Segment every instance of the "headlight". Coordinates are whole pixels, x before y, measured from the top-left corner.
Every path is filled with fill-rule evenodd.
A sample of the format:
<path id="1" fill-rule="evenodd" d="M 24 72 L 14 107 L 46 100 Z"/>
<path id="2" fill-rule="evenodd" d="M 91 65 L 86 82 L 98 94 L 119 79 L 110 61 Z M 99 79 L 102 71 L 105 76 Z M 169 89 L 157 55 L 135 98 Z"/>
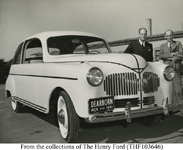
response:
<path id="1" fill-rule="evenodd" d="M 174 67 L 168 66 L 167 66 L 164 71 L 164 78 L 168 81 L 172 81 L 173 80 L 175 76 L 175 72 L 173 68 Z"/>
<path id="2" fill-rule="evenodd" d="M 96 67 L 92 68 L 91 68 L 87 74 L 87 77 L 86 75 L 88 83 L 92 86 L 97 86 L 101 84 L 103 80 L 103 74 L 99 68 Z"/>

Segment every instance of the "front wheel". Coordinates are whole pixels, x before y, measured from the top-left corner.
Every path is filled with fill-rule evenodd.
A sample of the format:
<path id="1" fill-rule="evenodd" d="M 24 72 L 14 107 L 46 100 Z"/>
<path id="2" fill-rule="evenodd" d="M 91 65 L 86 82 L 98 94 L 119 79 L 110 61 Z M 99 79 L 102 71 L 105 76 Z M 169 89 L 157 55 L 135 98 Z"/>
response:
<path id="1" fill-rule="evenodd" d="M 17 113 L 18 113 L 22 112 L 23 106 L 24 105 L 20 103 L 12 98 L 11 97 L 11 101 L 12 109 Z"/>
<path id="2" fill-rule="evenodd" d="M 79 128 L 79 118 L 75 111 L 73 104 L 67 92 L 63 91 L 62 91 L 59 96 L 57 103 L 57 113 L 59 129 L 62 137 L 65 141 L 70 142 L 74 142 L 78 136 Z"/>
<path id="3" fill-rule="evenodd" d="M 148 127 L 152 127 L 156 126 L 160 123 L 162 116 L 163 115 L 152 115 L 154 116 L 149 116 L 141 118 L 140 123 L 145 126 Z"/>

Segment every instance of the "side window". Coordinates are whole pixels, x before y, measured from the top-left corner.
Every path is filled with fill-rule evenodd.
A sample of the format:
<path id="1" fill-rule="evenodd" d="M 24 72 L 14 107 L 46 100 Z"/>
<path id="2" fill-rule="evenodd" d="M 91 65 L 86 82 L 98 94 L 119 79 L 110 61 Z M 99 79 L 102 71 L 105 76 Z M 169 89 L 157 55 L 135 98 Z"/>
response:
<path id="1" fill-rule="evenodd" d="M 22 47 L 23 43 L 21 43 L 18 47 L 14 56 L 14 58 L 12 64 L 20 64 L 21 52 Z"/>
<path id="2" fill-rule="evenodd" d="M 42 59 L 43 61 L 42 56 L 42 48 L 41 41 L 38 39 L 34 39 L 27 41 L 25 44 L 24 48 L 24 52 L 23 57 L 24 55 L 23 64 L 34 63 L 39 63 L 43 62 Z"/>

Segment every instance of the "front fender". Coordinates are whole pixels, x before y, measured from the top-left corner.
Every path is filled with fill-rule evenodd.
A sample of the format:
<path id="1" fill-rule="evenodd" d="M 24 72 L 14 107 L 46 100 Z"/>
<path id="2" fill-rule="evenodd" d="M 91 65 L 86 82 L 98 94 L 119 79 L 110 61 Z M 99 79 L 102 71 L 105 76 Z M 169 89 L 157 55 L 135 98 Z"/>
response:
<path id="1" fill-rule="evenodd" d="M 157 100 L 163 100 L 161 99 L 166 100 L 168 97 L 168 103 L 171 104 L 172 102 L 172 81 L 168 81 L 165 79 L 163 74 L 165 69 L 168 65 L 164 64 L 160 62 L 148 62 L 149 69 L 150 69 L 160 77 L 160 87 L 158 91 L 159 92 L 155 92 L 155 96 Z M 159 105 L 161 105 L 164 103 L 161 101 L 157 101 L 155 102 Z"/>

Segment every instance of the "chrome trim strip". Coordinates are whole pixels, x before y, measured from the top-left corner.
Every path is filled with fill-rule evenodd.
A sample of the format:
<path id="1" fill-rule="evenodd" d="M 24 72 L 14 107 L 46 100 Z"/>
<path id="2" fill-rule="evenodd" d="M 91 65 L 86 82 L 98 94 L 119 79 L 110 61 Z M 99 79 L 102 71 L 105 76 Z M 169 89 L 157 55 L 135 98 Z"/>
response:
<path id="1" fill-rule="evenodd" d="M 46 112 L 47 110 L 47 108 L 37 105 L 28 101 L 15 96 L 12 96 L 12 99 L 17 101 L 25 105 L 35 109 L 42 112 Z"/>
<path id="2" fill-rule="evenodd" d="M 65 77 L 51 76 L 46 76 L 36 75 L 22 74 L 15 74 L 11 73 L 8 75 L 22 76 L 36 77 L 48 78 L 61 79 L 74 80 L 79 80 L 76 78 Z"/>

